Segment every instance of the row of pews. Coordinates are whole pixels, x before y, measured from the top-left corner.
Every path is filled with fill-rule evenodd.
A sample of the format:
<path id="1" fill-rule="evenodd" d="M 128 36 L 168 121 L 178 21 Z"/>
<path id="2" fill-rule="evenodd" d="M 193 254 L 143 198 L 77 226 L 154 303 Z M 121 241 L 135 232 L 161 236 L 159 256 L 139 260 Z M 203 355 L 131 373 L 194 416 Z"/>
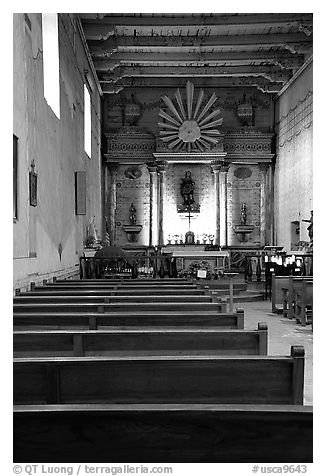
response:
<path id="1" fill-rule="evenodd" d="M 309 324 L 313 325 L 313 279 L 311 276 L 307 277 L 303 276 L 299 277 L 289 276 L 277 276 L 273 275 L 272 280 L 272 311 L 276 313 L 281 313 L 290 319 L 294 319 L 303 326 Z"/>
<path id="2" fill-rule="evenodd" d="M 203 289 L 192 281 L 180 279 L 137 279 L 133 280 L 73 280 L 46 282 L 41 286 L 32 285 L 30 292 L 16 292 L 13 305 L 14 335 L 14 462 L 306 462 L 312 462 L 312 408 L 303 406 L 304 366 L 304 348 L 293 345 L 288 356 L 268 356 L 268 331 L 266 323 L 259 323 L 257 329 L 244 330 L 244 312 L 240 309 L 230 313 L 226 307 L 226 302 L 208 289 Z"/>

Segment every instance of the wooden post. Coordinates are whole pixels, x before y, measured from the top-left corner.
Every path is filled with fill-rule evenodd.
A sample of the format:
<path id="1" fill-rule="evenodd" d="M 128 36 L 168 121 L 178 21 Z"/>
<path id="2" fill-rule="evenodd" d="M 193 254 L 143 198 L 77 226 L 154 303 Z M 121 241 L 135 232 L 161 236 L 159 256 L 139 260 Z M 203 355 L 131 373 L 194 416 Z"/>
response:
<path id="1" fill-rule="evenodd" d="M 97 320 L 95 316 L 90 316 L 89 319 L 89 330 L 97 330 L 98 326 L 97 328 Z"/>
<path id="2" fill-rule="evenodd" d="M 237 329 L 244 329 L 244 309 L 240 308 L 238 308 L 236 309 L 237 319 Z"/>
<path id="3" fill-rule="evenodd" d="M 292 386 L 292 404 L 297 405 L 303 405 L 304 374 L 305 351 L 303 346 L 291 346 L 291 356 L 294 360 L 293 363 Z"/>
<path id="4" fill-rule="evenodd" d="M 226 313 L 227 311 L 227 302 L 226 298 L 222 298 L 220 299 L 221 305 L 221 311 L 222 313 Z"/>
<path id="5" fill-rule="evenodd" d="M 233 311 L 233 280 L 231 275 L 229 278 L 229 312 L 232 313 Z"/>
<path id="6" fill-rule="evenodd" d="M 275 300 L 276 299 L 275 284 L 275 275 L 276 274 L 272 273 L 271 278 L 270 295 L 270 299 L 272 303 L 272 312 L 275 313 L 277 312 Z"/>
<path id="7" fill-rule="evenodd" d="M 80 334 L 74 334 L 73 337 L 73 351 L 74 357 L 77 357 L 84 356 L 83 341 L 83 336 Z"/>
<path id="8" fill-rule="evenodd" d="M 60 402 L 59 385 L 59 380 L 58 369 L 56 365 L 52 365 L 50 364 L 46 366 L 46 373 L 47 379 L 46 377 L 47 387 L 47 404 L 59 404 Z"/>
<path id="9" fill-rule="evenodd" d="M 259 355 L 268 355 L 268 327 L 266 323 L 258 323 L 259 339 Z"/>

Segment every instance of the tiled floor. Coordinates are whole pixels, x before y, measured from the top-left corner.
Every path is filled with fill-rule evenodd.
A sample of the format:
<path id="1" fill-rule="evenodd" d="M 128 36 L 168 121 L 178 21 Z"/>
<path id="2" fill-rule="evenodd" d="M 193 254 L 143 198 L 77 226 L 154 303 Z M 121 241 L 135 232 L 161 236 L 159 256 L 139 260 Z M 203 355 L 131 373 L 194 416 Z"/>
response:
<path id="1" fill-rule="evenodd" d="M 290 349 L 291 345 L 303 345 L 305 349 L 305 373 L 304 396 L 304 405 L 313 405 L 313 334 L 311 329 L 311 325 L 304 327 L 298 324 L 293 320 L 288 319 L 279 314 L 275 314 L 271 312 L 271 303 L 268 301 L 251 302 L 237 303 L 235 307 L 242 307 L 245 311 L 245 329 L 256 329 L 258 322 L 266 322 L 268 326 L 268 355 L 290 355 Z"/>

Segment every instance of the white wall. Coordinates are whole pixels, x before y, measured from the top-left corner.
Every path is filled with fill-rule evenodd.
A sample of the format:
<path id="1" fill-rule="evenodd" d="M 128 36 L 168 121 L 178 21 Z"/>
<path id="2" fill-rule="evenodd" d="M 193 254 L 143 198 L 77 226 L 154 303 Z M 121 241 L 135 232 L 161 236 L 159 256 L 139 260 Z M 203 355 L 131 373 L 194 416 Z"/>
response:
<path id="1" fill-rule="evenodd" d="M 79 257 L 82 253 L 87 226 L 94 215 L 99 229 L 101 231 L 101 168 L 100 145 L 100 96 L 94 79 L 91 97 L 92 105 L 92 158 L 88 157 L 84 150 L 83 115 L 84 102 L 83 100 L 84 70 L 90 70 L 88 60 L 72 14 L 59 14 L 60 96 L 60 119 L 58 119 L 46 102 L 43 95 L 42 20 L 41 14 L 28 14 L 31 24 L 31 31 L 22 14 L 14 14 L 14 134 L 19 138 L 18 147 L 18 218 L 14 222 L 14 288 L 27 286 L 30 281 L 40 281 L 45 278 L 67 274 L 78 270 Z M 75 171 L 86 171 L 87 182 L 86 201 L 87 216 L 76 216 L 75 211 Z M 33 159 L 38 177 L 38 203 L 36 207 L 29 206 L 29 185 L 28 176 Z M 62 248 L 61 260 L 59 253 L 60 243 Z"/>
<path id="2" fill-rule="evenodd" d="M 312 115 L 313 107 L 312 103 L 313 93 L 313 65 L 312 60 L 302 72 L 276 100 L 276 123 L 277 129 L 275 178 L 274 176 L 275 193 L 274 197 L 275 227 L 275 237 L 277 245 L 283 245 L 285 250 L 291 250 L 291 235 L 290 230 L 292 221 L 300 221 L 300 234 L 297 236 L 298 240 L 310 241 L 306 230 L 308 223 L 302 222 L 302 219 L 309 219 L 310 212 L 313 208 L 313 138 Z"/>

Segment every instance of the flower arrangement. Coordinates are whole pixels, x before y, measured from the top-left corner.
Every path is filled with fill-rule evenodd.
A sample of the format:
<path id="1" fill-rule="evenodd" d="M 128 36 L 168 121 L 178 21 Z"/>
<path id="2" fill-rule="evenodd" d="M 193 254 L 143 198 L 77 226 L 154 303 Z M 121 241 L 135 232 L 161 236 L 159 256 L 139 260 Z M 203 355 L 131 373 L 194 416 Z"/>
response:
<path id="1" fill-rule="evenodd" d="M 180 270 L 178 274 L 179 277 L 184 277 L 197 278 L 197 271 L 200 270 L 204 270 L 207 272 L 206 277 L 206 279 L 211 279 L 214 273 L 210 265 L 207 261 L 194 261 L 189 265 L 187 269 L 183 270 Z"/>

